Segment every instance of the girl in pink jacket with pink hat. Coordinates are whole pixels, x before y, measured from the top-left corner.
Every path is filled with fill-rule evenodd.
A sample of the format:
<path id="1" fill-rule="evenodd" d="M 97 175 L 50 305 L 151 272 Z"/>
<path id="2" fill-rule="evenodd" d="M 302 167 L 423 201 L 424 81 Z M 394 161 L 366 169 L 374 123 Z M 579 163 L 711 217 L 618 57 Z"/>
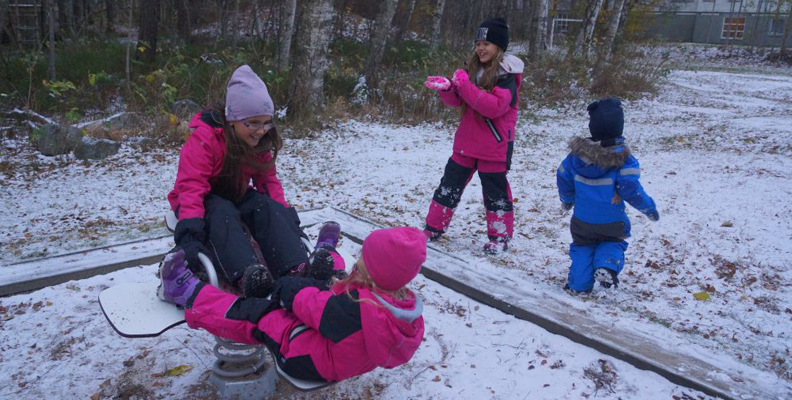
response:
<path id="1" fill-rule="evenodd" d="M 514 214 L 511 190 L 507 178 L 507 172 L 510 168 L 518 110 L 518 95 L 524 64 L 519 58 L 504 53 L 508 46 L 508 26 L 502 18 L 495 18 L 483 22 L 478 28 L 475 39 L 475 52 L 466 69 L 457 69 L 452 80 L 439 76 L 429 76 L 424 84 L 429 88 L 437 91 L 442 101 L 447 105 L 462 108 L 461 122 L 455 134 L 452 155 L 448 161 L 439 186 L 435 192 L 426 219 L 425 234 L 432 240 L 439 238 L 447 229 L 466 186 L 477 170 L 481 179 L 486 215 L 488 241 L 483 248 L 486 253 L 493 254 L 506 250 L 513 235 Z"/>
<path id="2" fill-rule="evenodd" d="M 244 65 L 235 70 L 228 83 L 224 107 L 214 107 L 198 113 L 189 124 L 193 131 L 181 149 L 176 180 L 168 200 L 179 221 L 175 229 L 175 242 L 184 253 L 185 260 L 194 268 L 199 266 L 198 253 L 202 252 L 208 255 L 218 267 L 221 279 L 231 289 L 249 296 L 259 296 L 270 291 L 275 278 L 305 266 L 308 261 L 307 252 L 301 241 L 302 233 L 296 211 L 286 202 L 282 185 L 277 176 L 275 161 L 283 145 L 282 139 L 273 121 L 274 105 L 265 84 L 248 65 Z M 326 224 L 320 236 L 337 236 L 341 231 L 337 223 Z M 257 247 L 246 237 L 245 228 L 249 231 Z M 327 255 L 313 259 L 324 260 Z"/>
<path id="3" fill-rule="evenodd" d="M 361 256 L 351 274 L 342 280 L 328 280 L 293 276 L 282 277 L 277 281 L 271 299 L 238 297 L 201 282 L 187 269 L 182 251 L 169 255 L 161 267 L 162 290 L 165 300 L 184 306 L 186 321 L 192 329 L 202 328 L 215 335 L 242 343 L 266 345 L 283 371 L 295 378 L 314 381 L 335 382 L 366 373 L 378 367 L 393 368 L 409 361 L 421 343 L 424 333 L 421 299 L 406 286 L 418 273 L 426 257 L 426 236 L 417 228 L 391 228 L 373 231 L 364 241 Z"/>

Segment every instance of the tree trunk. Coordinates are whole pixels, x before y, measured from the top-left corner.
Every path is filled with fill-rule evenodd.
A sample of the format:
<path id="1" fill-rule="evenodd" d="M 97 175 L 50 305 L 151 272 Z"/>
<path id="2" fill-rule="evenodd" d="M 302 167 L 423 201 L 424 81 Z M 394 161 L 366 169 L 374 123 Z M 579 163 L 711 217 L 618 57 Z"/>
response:
<path id="1" fill-rule="evenodd" d="M 375 22 L 374 30 L 369 48 L 370 50 L 365 69 L 366 82 L 369 88 L 376 88 L 379 83 L 378 71 L 387 45 L 387 41 L 392 21 L 398 4 L 398 0 L 383 0 L 380 4 L 380 9 Z"/>
<path id="2" fill-rule="evenodd" d="M 240 0 L 235 0 L 235 3 L 232 20 L 233 20 L 232 33 L 232 49 L 236 49 L 237 45 L 240 28 L 239 18 Z"/>
<path id="3" fill-rule="evenodd" d="M 539 56 L 546 50 L 547 46 L 548 15 L 549 13 L 548 0 L 536 0 L 535 21 L 536 21 L 534 41 L 531 53 L 531 58 L 535 59 Z"/>
<path id="4" fill-rule="evenodd" d="M 787 50 L 787 41 L 789 34 L 792 29 L 792 2 L 790 2 L 789 7 L 789 11 L 785 22 L 780 50 L 780 54 L 784 56 Z"/>
<path id="5" fill-rule="evenodd" d="M 285 14 L 282 20 L 282 28 L 277 62 L 277 70 L 286 70 L 290 64 L 290 54 L 292 39 L 294 32 L 296 12 L 297 0 L 286 0 L 284 5 L 285 9 Z"/>
<path id="6" fill-rule="evenodd" d="M 415 7 L 417 0 L 409 0 L 409 5 L 408 3 L 405 19 L 399 27 L 398 32 L 394 40 L 394 41 L 398 43 L 402 41 L 405 34 L 409 27 Z"/>
<path id="7" fill-rule="evenodd" d="M 159 15 L 160 4 L 160 0 L 140 0 L 140 19 L 138 43 L 137 48 L 143 47 L 142 58 L 148 62 L 152 62 L 156 58 Z M 142 56 L 139 52 L 138 57 Z"/>
<path id="8" fill-rule="evenodd" d="M 180 39 L 185 43 L 189 43 L 191 39 L 191 30 L 190 10 L 186 0 L 175 0 L 175 6 L 177 10 L 177 34 Z"/>
<path id="9" fill-rule="evenodd" d="M 329 65 L 327 56 L 329 45 L 332 40 L 332 20 L 334 11 L 331 0 L 300 0 L 298 4 L 299 10 L 299 18 L 294 56 L 292 60 L 291 89 L 291 97 L 289 103 L 289 115 L 298 121 L 314 116 L 325 107 L 324 86 L 324 75 Z"/>
<path id="10" fill-rule="evenodd" d="M 2 38 L 2 34 L 5 28 L 7 20 L 8 8 L 8 0 L 0 0 L 0 39 Z"/>
<path id="11" fill-rule="evenodd" d="M 622 12 L 626 0 L 614 0 L 607 24 L 607 30 L 605 36 L 603 54 L 604 61 L 608 61 L 610 58 L 621 20 Z"/>
<path id="12" fill-rule="evenodd" d="M 582 55 L 584 58 L 588 58 L 590 47 L 593 40 L 594 30 L 599 12 L 602 5 L 603 0 L 588 0 L 588 4 L 584 18 L 584 20 L 578 33 L 574 45 L 574 54 L 578 56 Z"/>
<path id="13" fill-rule="evenodd" d="M 49 79 L 52 81 L 56 81 L 56 68 L 55 63 L 56 59 L 55 46 L 55 28 L 56 30 L 55 21 L 55 7 L 54 0 L 45 0 L 45 5 L 47 16 L 48 35 L 49 53 L 48 69 Z"/>
<path id="14" fill-rule="evenodd" d="M 132 32 L 133 20 L 134 0 L 129 0 L 128 11 L 128 18 L 126 27 L 128 34 L 126 49 L 125 62 L 125 70 L 126 82 L 127 90 L 129 91 L 131 87 L 130 83 L 131 75 L 130 58 L 131 54 Z"/>
<path id="15" fill-rule="evenodd" d="M 104 0 L 106 18 L 107 20 L 105 31 L 106 33 L 110 33 L 114 31 L 115 9 L 115 1 L 111 0 Z"/>
<path id="16" fill-rule="evenodd" d="M 446 0 L 437 0 L 437 4 L 435 12 L 433 16 L 431 41 L 430 47 L 432 51 L 436 51 L 440 43 L 441 37 L 441 24 L 446 2 Z"/>

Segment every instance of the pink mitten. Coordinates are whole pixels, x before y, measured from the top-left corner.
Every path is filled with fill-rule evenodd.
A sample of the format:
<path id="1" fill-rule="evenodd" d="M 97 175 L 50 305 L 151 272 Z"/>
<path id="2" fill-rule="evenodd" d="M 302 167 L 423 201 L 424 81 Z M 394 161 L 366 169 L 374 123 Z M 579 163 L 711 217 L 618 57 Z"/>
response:
<path id="1" fill-rule="evenodd" d="M 457 69 L 454 74 L 452 81 L 452 84 L 457 88 L 462 84 L 466 82 L 470 82 L 467 72 L 463 69 Z"/>
<path id="2" fill-rule="evenodd" d="M 438 91 L 444 91 L 448 90 L 451 86 L 451 82 L 447 78 L 440 76 L 428 76 L 424 84 L 427 88 Z"/>

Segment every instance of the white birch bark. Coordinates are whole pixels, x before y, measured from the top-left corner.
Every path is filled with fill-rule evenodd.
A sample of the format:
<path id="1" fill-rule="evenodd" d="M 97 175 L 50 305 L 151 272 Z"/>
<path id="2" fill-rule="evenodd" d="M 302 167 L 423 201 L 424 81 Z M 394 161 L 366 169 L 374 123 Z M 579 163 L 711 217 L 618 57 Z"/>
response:
<path id="1" fill-rule="evenodd" d="M 576 38 L 574 46 L 574 54 L 579 56 L 581 55 L 585 58 L 587 58 L 593 38 L 596 22 L 603 0 L 588 0 L 588 4 L 583 22 Z"/>
<path id="2" fill-rule="evenodd" d="M 609 60 L 613 49 L 613 45 L 618 32 L 624 5 L 626 0 L 614 0 L 607 24 L 607 29 L 604 42 L 604 52 L 603 56 L 606 61 Z"/>
<path id="3" fill-rule="evenodd" d="M 534 47 L 532 50 L 532 57 L 536 57 L 543 53 L 547 46 L 548 15 L 549 11 L 548 0 L 537 0 L 536 19 L 537 23 L 535 36 Z"/>
<path id="4" fill-rule="evenodd" d="M 332 27 L 333 9 L 332 0 L 299 0 L 299 18 L 294 56 L 292 60 L 291 89 L 291 98 L 289 102 L 289 115 L 297 119 L 302 119 L 308 117 L 324 108 L 325 102 L 323 89 L 324 83 L 324 75 L 329 65 L 327 56 L 329 45 L 332 39 Z"/>
<path id="5" fill-rule="evenodd" d="M 446 3 L 446 0 L 437 0 L 437 6 L 433 18 L 432 29 L 432 33 L 430 45 L 431 50 L 434 51 L 438 48 L 440 42 L 441 32 L 441 24 L 444 11 Z"/>
<path id="6" fill-rule="evenodd" d="M 297 0 L 286 0 L 284 5 L 285 9 L 285 14 L 282 22 L 283 26 L 281 38 L 279 45 L 279 50 L 277 64 L 278 70 L 283 70 L 288 68 L 290 59 L 290 54 L 292 39 L 294 32 Z"/>
<path id="7" fill-rule="evenodd" d="M 398 0 L 384 0 L 380 5 L 380 9 L 375 22 L 374 31 L 371 39 L 369 55 L 366 64 L 365 73 L 367 85 L 371 88 L 377 86 L 379 81 L 378 72 L 381 61 L 386 47 L 392 21 L 398 4 Z"/>

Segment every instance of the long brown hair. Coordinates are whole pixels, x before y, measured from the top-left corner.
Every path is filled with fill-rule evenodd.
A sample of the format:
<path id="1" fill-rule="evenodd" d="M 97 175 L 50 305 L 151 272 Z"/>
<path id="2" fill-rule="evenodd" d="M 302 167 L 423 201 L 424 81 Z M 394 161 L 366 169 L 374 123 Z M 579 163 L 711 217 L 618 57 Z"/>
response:
<path id="1" fill-rule="evenodd" d="M 482 64 L 475 50 L 471 59 L 467 62 L 467 66 L 466 70 L 472 82 L 473 82 L 480 88 L 490 93 L 497 83 L 500 64 L 503 60 L 505 52 L 498 46 L 496 53 L 488 63 Z M 464 101 L 461 108 L 462 116 L 466 112 L 468 105 Z M 478 72 L 482 67 L 484 70 L 481 79 L 477 79 Z"/>
<path id="2" fill-rule="evenodd" d="M 215 103 L 209 110 L 214 121 L 218 125 L 222 126 L 226 150 L 223 161 L 222 169 L 211 189 L 212 193 L 234 202 L 238 201 L 246 192 L 249 182 L 244 182 L 242 170 L 245 165 L 257 172 L 268 169 L 275 163 L 277 156 L 283 145 L 283 140 L 276 127 L 271 129 L 261 138 L 256 146 L 252 147 L 245 143 L 236 133 L 232 125 L 226 120 L 224 109 L 220 103 Z M 263 163 L 260 158 L 265 152 L 270 152 L 272 159 Z"/>
<path id="3" fill-rule="evenodd" d="M 369 274 L 361 258 L 355 264 L 354 270 L 348 276 L 341 280 L 333 278 L 333 284 L 341 285 L 348 297 L 354 301 L 359 302 L 366 302 L 380 307 L 383 306 L 368 299 L 355 299 L 351 294 L 351 287 L 354 286 L 358 287 L 361 286 L 366 288 L 373 292 L 382 293 L 399 300 L 406 300 L 411 298 L 411 292 L 406 286 L 394 291 L 388 291 L 381 288 L 377 287 L 375 283 Z"/>

